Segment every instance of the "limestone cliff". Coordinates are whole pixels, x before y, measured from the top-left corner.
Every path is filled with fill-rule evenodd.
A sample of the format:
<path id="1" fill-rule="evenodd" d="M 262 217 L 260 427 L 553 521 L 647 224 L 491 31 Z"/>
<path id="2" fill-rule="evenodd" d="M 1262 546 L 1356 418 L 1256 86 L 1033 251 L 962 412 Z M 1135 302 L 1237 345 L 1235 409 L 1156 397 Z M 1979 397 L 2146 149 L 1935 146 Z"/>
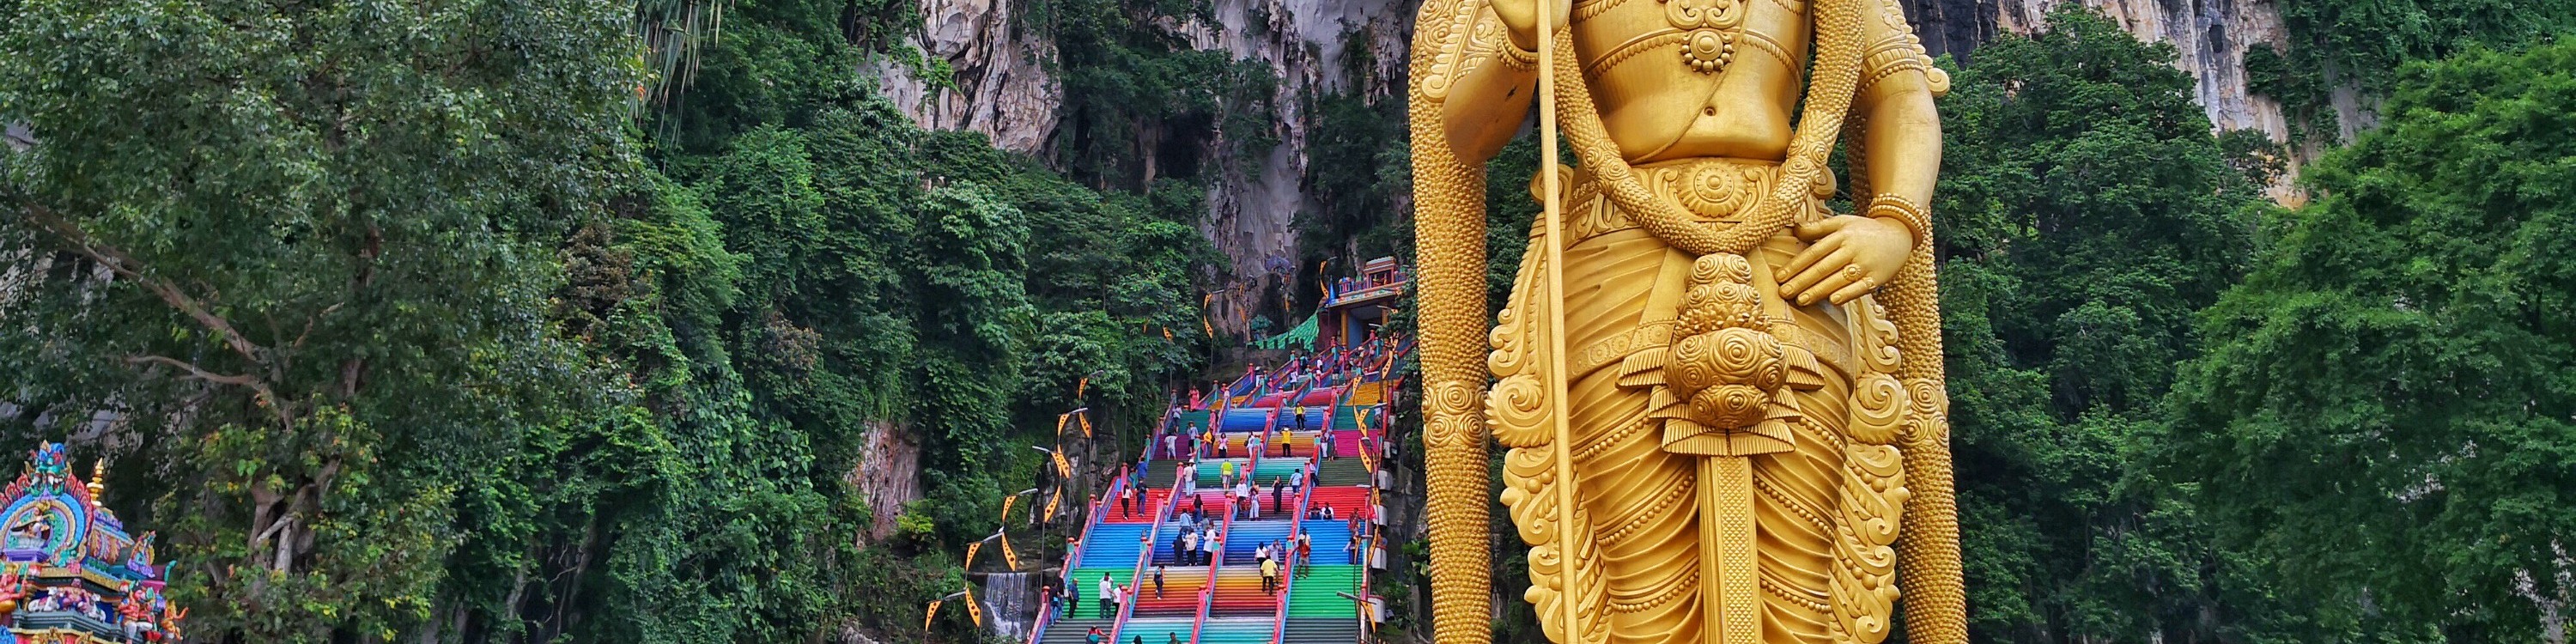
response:
<path id="1" fill-rule="evenodd" d="M 1411 16 L 1419 0 L 1213 0 L 1213 22 L 1169 25 L 1195 47 L 1266 65 L 1277 76 L 1269 134 L 1281 143 L 1262 155 L 1210 154 L 1220 179 L 1211 191 L 1202 230 L 1228 258 L 1223 289 L 1211 300 L 1211 317 L 1223 329 L 1240 332 L 1251 313 L 1279 307 L 1284 287 L 1299 268 L 1293 223 L 1298 212 L 1315 206 L 1306 184 L 1311 97 L 1334 92 L 1361 92 L 1383 97 L 1401 93 Z M 866 70 L 920 125 L 983 132 L 1006 149 L 1041 154 L 1054 136 L 1063 89 L 1048 70 L 1054 62 L 1054 45 L 1017 22 L 1026 0 L 918 0 L 925 22 L 913 44 L 922 54 L 920 62 L 880 62 Z M 1901 0 L 1931 52 L 1973 59 L 1973 48 L 1998 34 L 2032 30 L 2048 10 L 2066 1 L 2080 1 L 2111 16 L 2140 38 L 2170 42 L 2180 53 L 2178 65 L 2198 78 L 2197 97 L 2219 130 L 2255 129 L 2278 141 L 2287 139 L 2289 126 L 2277 101 L 2249 93 L 2242 60 L 2252 47 L 2278 47 L 2286 39 L 2280 15 L 2271 0 Z M 2338 98 L 2336 117 L 2349 128 L 2368 122 L 2357 102 Z M 937 69 L 953 70 L 945 81 L 934 77 Z"/>
<path id="2" fill-rule="evenodd" d="M 1280 79 L 1271 102 L 1277 107 L 1272 122 L 1279 143 L 1251 168 L 1231 167 L 1239 161 L 1229 155 L 1219 162 L 1221 182 L 1210 194 L 1210 213 L 1201 228 L 1230 261 L 1231 286 L 1217 294 L 1210 305 L 1210 318 L 1229 331 L 1241 332 L 1246 320 L 1266 306 L 1276 309 L 1283 290 L 1293 279 L 1299 254 L 1293 224 L 1297 213 L 1315 206 L 1304 180 L 1308 162 L 1309 96 L 1356 91 L 1381 95 L 1401 89 L 1404 55 L 1415 0 L 1215 0 L 1215 24 L 1191 24 L 1186 31 L 1197 48 L 1227 51 L 1232 58 L 1262 62 Z M 1369 62 L 1364 74 L 1348 74 L 1353 59 Z"/>
<path id="3" fill-rule="evenodd" d="M 1016 20 L 1021 0 L 922 0 L 919 7 L 925 23 L 909 44 L 912 51 L 872 62 L 861 72 L 876 77 L 883 92 L 924 128 L 974 131 L 986 134 L 997 147 L 1035 155 L 1054 136 L 1062 97 L 1061 83 L 1047 69 L 1054 61 L 1054 44 L 1034 35 Z M 917 60 L 901 60 L 902 54 L 918 54 Z M 937 73 L 924 70 L 945 70 L 946 78 Z"/>

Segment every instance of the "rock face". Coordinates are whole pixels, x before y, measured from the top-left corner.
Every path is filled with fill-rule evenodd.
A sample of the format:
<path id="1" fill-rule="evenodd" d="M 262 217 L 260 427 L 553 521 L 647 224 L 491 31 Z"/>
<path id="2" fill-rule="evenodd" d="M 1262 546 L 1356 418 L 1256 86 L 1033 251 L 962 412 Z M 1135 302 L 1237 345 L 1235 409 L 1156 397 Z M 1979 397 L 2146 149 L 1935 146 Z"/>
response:
<path id="1" fill-rule="evenodd" d="M 2079 0 L 2110 17 L 2138 39 L 2171 43 L 2178 52 L 2177 66 L 2197 79 L 2195 96 L 2218 131 L 2255 130 L 2276 142 L 2288 142 L 2291 128 L 2279 101 L 2249 92 L 2244 64 L 2246 53 L 2256 47 L 2283 48 L 2289 40 L 2278 8 L 2271 0 Z M 2000 33 L 2027 33 L 2042 26 L 2046 13 L 2069 0 L 1900 0 L 1932 55 L 1952 54 L 1964 61 L 1971 59 L 1973 48 Z M 2332 104 L 2341 139 L 2349 140 L 2374 120 L 2364 100 L 2348 86 L 2334 92 Z M 2287 150 L 2290 171 L 2269 189 L 2274 199 L 2291 204 L 2304 198 L 2292 184 L 2298 166 L 2324 152 L 2325 141 L 2309 140 L 2304 146 Z"/>
<path id="2" fill-rule="evenodd" d="M 861 72 L 877 77 L 882 91 L 917 123 L 929 129 L 970 130 L 986 134 L 998 148 L 1036 155 L 1054 135 L 1063 94 L 1061 83 L 1045 69 L 1056 60 L 1053 42 L 1035 36 L 1015 19 L 1023 0 L 921 0 L 920 11 L 926 22 L 911 44 L 920 52 L 921 61 L 877 61 Z M 943 67 L 951 71 L 948 79 L 926 78 L 920 70 Z"/>
<path id="3" fill-rule="evenodd" d="M 1209 195 L 1210 214 L 1200 227 L 1229 260 L 1232 287 L 1219 292 L 1210 304 L 1210 320 L 1227 331 L 1241 333 L 1252 315 L 1266 305 L 1275 306 L 1300 267 L 1294 224 L 1297 213 L 1317 206 L 1303 182 L 1308 164 L 1309 96 L 1362 91 L 1381 96 L 1402 91 L 1407 28 L 1418 2 L 1412 0 L 1214 0 L 1216 24 L 1192 24 L 1184 30 L 1198 49 L 1226 51 L 1233 59 L 1263 62 L 1279 80 L 1271 103 L 1276 106 L 1272 133 L 1280 143 L 1247 169 L 1232 155 L 1220 155 L 1218 176 L 1225 178 Z M 1368 62 L 1360 74 L 1349 73 L 1352 59 Z"/>
<path id="4" fill-rule="evenodd" d="M 894 535 L 897 518 L 908 503 L 921 497 L 919 458 L 922 450 L 911 430 L 890 423 L 876 422 L 867 427 L 867 442 L 859 462 L 852 467 L 849 476 L 868 505 L 871 522 L 864 536 L 871 541 L 883 540 Z"/>
<path id="5" fill-rule="evenodd" d="M 1228 259 L 1226 286 L 1212 298 L 1208 316 L 1220 328 L 1240 333 L 1257 310 L 1275 310 L 1298 270 L 1294 218 L 1317 204 L 1305 185 L 1311 97 L 1338 91 L 1401 99 L 1411 20 L 1420 0 L 1213 0 L 1214 24 L 1178 24 L 1172 28 L 1196 47 L 1267 65 L 1277 77 L 1270 132 L 1281 144 L 1256 158 L 1211 154 L 1219 182 L 1210 193 L 1202 230 Z M 1900 0 L 1931 53 L 1973 59 L 1973 48 L 2003 33 L 2023 33 L 2039 27 L 2047 11 L 2064 2 L 2079 1 L 2112 17 L 2138 37 L 2175 44 L 2181 68 L 2198 78 L 2197 97 L 2219 130 L 2253 129 L 2279 142 L 2288 139 L 2289 127 L 2279 103 L 2248 91 L 2242 62 L 2252 47 L 2277 47 L 2287 40 L 2279 13 L 2272 0 Z M 1054 138 L 1063 87 L 1045 70 L 1055 62 L 1054 45 L 1017 22 L 1023 0 L 919 0 L 926 25 L 914 43 L 925 55 L 955 70 L 949 83 L 937 83 L 915 70 L 938 66 L 879 62 L 866 71 L 924 127 L 981 131 L 1002 148 L 1037 154 Z M 2365 108 L 2341 92 L 2334 103 L 2346 135 L 2368 121 Z M 2293 167 L 2311 152 L 2293 150 Z"/>
<path id="6" fill-rule="evenodd" d="M 2267 0 L 2082 0 L 2083 4 L 2105 13 L 2141 40 L 2173 43 L 2179 54 L 2178 66 L 2198 79 L 2197 97 L 2219 130 L 2255 129 L 2279 141 L 2289 133 L 2280 104 L 2269 98 L 2249 94 L 2242 62 L 2250 47 L 2279 47 L 2286 39 L 2278 10 Z M 1951 54 L 1965 61 L 1973 58 L 1973 48 L 2001 33 L 2027 33 L 2041 27 L 2046 13 L 2065 0 L 1901 0 L 1930 54 Z"/>

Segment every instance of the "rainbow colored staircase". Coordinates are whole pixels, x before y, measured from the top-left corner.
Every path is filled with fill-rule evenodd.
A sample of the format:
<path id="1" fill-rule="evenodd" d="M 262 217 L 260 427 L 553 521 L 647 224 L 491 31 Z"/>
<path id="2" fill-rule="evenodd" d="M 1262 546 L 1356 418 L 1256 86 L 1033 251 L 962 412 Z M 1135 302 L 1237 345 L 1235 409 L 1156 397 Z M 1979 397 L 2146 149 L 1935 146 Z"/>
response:
<path id="1" fill-rule="evenodd" d="M 1349 644 L 1363 640 L 1369 547 L 1353 533 L 1352 515 L 1371 518 L 1376 504 L 1374 465 L 1387 394 L 1397 383 L 1374 372 L 1355 379 L 1335 373 L 1271 374 L 1230 383 L 1203 411 L 1174 406 L 1152 441 L 1169 431 L 1212 427 L 1218 432 L 1228 458 L 1197 458 L 1196 497 L 1174 499 L 1180 460 L 1151 448 L 1135 466 L 1143 475 L 1113 481 L 1104 500 L 1096 502 L 1061 583 L 1074 583 L 1081 599 L 1072 610 L 1042 617 L 1030 644 L 1080 644 L 1094 626 L 1108 634 L 1108 644 Z M 1301 535 L 1312 545 L 1307 566 L 1287 565 L 1276 592 L 1265 592 L 1254 552 L 1266 543 L 1290 552 Z M 1236 515 L 1229 506 L 1221 475 L 1227 464 L 1253 479 L 1260 518 Z M 1179 536 L 1190 529 L 1219 538 L 1222 553 L 1212 565 L 1179 565 L 1192 560 L 1178 553 Z M 1104 576 L 1116 585 L 1133 585 L 1137 597 L 1117 613 L 1102 613 L 1097 587 Z M 1116 501 L 1131 480 L 1140 482 L 1145 495 L 1131 508 Z M 1180 514 L 1204 505 L 1208 520 L 1184 524 Z M 1247 453 L 1247 441 L 1258 434 L 1267 440 L 1263 453 Z M 1316 446 L 1330 440 L 1339 459 L 1322 460 Z M 1333 519 L 1301 519 L 1305 511 L 1333 510 Z M 1274 483 L 1297 482 L 1297 493 L 1274 492 Z M 1288 455 L 1279 453 L 1280 430 L 1290 431 Z"/>

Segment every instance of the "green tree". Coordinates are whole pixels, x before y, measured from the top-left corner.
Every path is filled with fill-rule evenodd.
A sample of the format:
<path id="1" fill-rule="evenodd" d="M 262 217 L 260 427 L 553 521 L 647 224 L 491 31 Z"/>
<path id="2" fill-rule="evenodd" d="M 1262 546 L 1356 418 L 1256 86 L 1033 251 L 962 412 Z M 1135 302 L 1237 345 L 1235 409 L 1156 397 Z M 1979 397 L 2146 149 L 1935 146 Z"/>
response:
<path id="1" fill-rule="evenodd" d="M 2204 315 L 2205 355 L 2184 367 L 2161 460 L 2178 475 L 2199 481 L 2199 497 L 2229 540 L 2272 556 L 2271 574 L 2300 581 L 2296 593 L 2369 641 L 2539 641 L 2570 595 L 2564 545 L 2576 531 L 2576 379 L 2576 329 L 2565 318 L 2576 302 L 2576 264 L 2565 250 L 2576 229 L 2576 142 L 2565 136 L 2576 120 L 2576 42 L 2558 42 L 2515 54 L 2478 50 L 2446 62 L 2408 66 L 2383 109 L 2387 122 L 2313 168 L 2307 178 L 2318 200 L 2267 222 L 2268 243 L 2246 281 Z"/>
<path id="2" fill-rule="evenodd" d="M 1954 92 L 1941 103 L 1946 148 L 1934 216 L 1940 225 L 1944 310 L 1956 461 L 1974 640 L 2004 642 L 2297 641 L 2296 615 L 2267 595 L 2269 583 L 2248 573 L 2245 555 L 2216 549 L 2180 482 L 2142 467 L 2178 361 L 2193 355 L 2192 317 L 2233 283 L 2251 251 L 2250 222 L 2262 196 L 2213 134 L 2170 45 L 2142 43 L 2097 13 L 2073 5 L 2050 12 L 2046 28 L 2027 36 L 2005 36 L 1980 48 L 1974 65 L 1956 71 Z"/>
<path id="3" fill-rule="evenodd" d="M 584 355 L 549 328 L 548 299 L 563 275 L 553 249 L 635 168 L 623 126 L 638 79 L 625 11 L 599 3 L 348 2 L 12 3 L 0 28 L 0 122 L 25 124 L 36 142 L 0 161 L 0 272 L 14 276 L 0 291 L 0 387 L 26 405 L 15 426 L 58 437 L 78 429 L 36 418 L 108 418 L 122 457 L 154 466 L 139 493 L 158 502 L 128 513 L 164 527 L 174 599 L 195 609 L 195 631 L 208 641 L 312 642 L 386 637 L 426 616 L 453 554 L 479 517 L 532 514 L 534 498 L 493 486 L 543 433 L 591 424 L 606 395 Z"/>

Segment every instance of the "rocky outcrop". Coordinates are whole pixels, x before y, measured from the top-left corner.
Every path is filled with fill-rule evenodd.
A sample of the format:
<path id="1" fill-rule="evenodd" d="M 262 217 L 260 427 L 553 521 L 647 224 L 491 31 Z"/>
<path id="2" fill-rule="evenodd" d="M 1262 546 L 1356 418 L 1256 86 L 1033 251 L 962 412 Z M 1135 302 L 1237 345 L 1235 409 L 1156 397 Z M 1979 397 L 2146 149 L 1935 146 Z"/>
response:
<path id="1" fill-rule="evenodd" d="M 2196 78 L 2195 96 L 2218 131 L 2254 130 L 2277 142 L 2289 142 L 2291 126 L 2279 101 L 2250 92 L 2244 64 L 2247 52 L 2259 46 L 2281 50 L 2289 40 L 2279 9 L 2271 0 L 2079 0 L 2110 17 L 2139 39 L 2171 43 L 2178 52 L 2177 66 Z M 1973 48 L 2001 33 L 2026 33 L 2041 27 L 2046 13 L 2069 0 L 1900 0 L 1932 55 L 1951 54 L 1965 61 L 1973 58 Z M 2347 141 L 2373 121 L 2365 100 L 2350 86 L 2335 90 L 2331 105 L 2341 129 L 2334 134 Z M 2325 141 L 2309 141 L 2305 146 L 2288 150 L 2291 169 L 2323 152 Z M 2275 198 L 2287 202 L 2299 199 L 2286 174 L 2271 190 Z"/>
<path id="2" fill-rule="evenodd" d="M 2288 40 L 2277 8 L 2267 0 L 2086 0 L 2086 4 L 2105 13 L 2142 40 L 2170 42 L 2179 52 L 2178 66 L 2198 79 L 2195 95 L 2218 130 L 2254 129 L 2275 140 L 2287 140 L 2288 128 L 2281 105 L 2273 99 L 2249 94 L 2244 68 L 2245 53 L 2252 47 L 2278 48 Z M 2042 0 L 2004 0 L 1999 21 L 2002 28 L 2017 31 L 2030 30 L 2053 3 Z"/>
<path id="3" fill-rule="evenodd" d="M 881 91 L 921 126 L 932 129 L 969 130 L 986 134 L 997 147 L 1027 154 L 1039 153 L 1054 135 L 1063 94 L 1061 82 L 1046 69 L 1055 61 L 1054 43 L 1034 34 L 1016 19 L 1022 0 L 919 0 L 924 27 L 910 42 L 917 59 L 877 59 L 862 71 L 877 78 Z"/>
<path id="4" fill-rule="evenodd" d="M 1220 329 L 1240 333 L 1259 310 L 1277 310 L 1299 267 L 1295 216 L 1317 205 L 1305 186 L 1311 98 L 1325 93 L 1354 92 L 1381 97 L 1401 95 L 1414 0 L 1213 0 L 1213 22 L 1170 25 L 1196 47 L 1267 66 L 1277 78 L 1269 136 L 1280 143 L 1261 155 L 1230 154 L 1226 140 L 1215 141 L 1209 159 L 1219 181 L 1210 192 L 1202 231 L 1226 257 L 1225 287 L 1211 299 L 1209 317 Z M 1024 0 L 919 0 L 926 24 L 913 43 L 922 54 L 918 61 L 883 60 L 866 70 L 915 121 L 928 128 L 982 131 L 1005 149 L 1038 155 L 1055 136 L 1063 86 L 1047 71 L 1055 59 L 1053 44 L 1016 22 Z M 2198 79 L 2196 95 L 2219 130 L 2252 129 L 2286 142 L 2290 127 L 2279 102 L 2249 92 L 2242 61 L 2253 47 L 2278 47 L 2288 39 L 2272 0 L 1900 0 L 1930 52 L 1972 60 L 1974 47 L 2003 33 L 2024 33 L 2039 27 L 2047 11 L 2064 2 L 2079 1 L 2112 17 L 2139 38 L 2173 43 L 2180 55 L 2177 65 Z M 2368 122 L 2361 102 L 2340 91 L 2334 104 L 2346 132 Z M 2292 166 L 2317 150 L 2293 151 Z M 944 80 L 934 70 L 952 70 Z"/>
<path id="5" fill-rule="evenodd" d="M 911 432 L 892 423 L 872 421 L 867 428 L 867 441 L 858 462 L 850 469 L 849 479 L 866 503 L 870 513 L 870 524 L 863 537 L 870 541 L 883 540 L 895 534 L 897 518 L 911 501 L 921 498 L 920 465 L 921 446 Z"/>
<path id="6" fill-rule="evenodd" d="M 1414 0 L 1214 0 L 1216 24 L 1192 24 L 1183 30 L 1198 49 L 1226 51 L 1232 58 L 1264 63 L 1279 80 L 1272 97 L 1275 146 L 1246 168 L 1238 155 L 1218 155 L 1219 183 L 1209 194 L 1210 213 L 1201 228 L 1228 259 L 1232 287 L 1219 292 L 1210 305 L 1210 319 L 1228 332 L 1241 333 L 1252 315 L 1278 302 L 1300 268 L 1294 216 L 1317 205 L 1305 187 L 1311 96 L 1359 91 L 1380 97 L 1402 89 L 1408 24 L 1418 3 Z"/>

